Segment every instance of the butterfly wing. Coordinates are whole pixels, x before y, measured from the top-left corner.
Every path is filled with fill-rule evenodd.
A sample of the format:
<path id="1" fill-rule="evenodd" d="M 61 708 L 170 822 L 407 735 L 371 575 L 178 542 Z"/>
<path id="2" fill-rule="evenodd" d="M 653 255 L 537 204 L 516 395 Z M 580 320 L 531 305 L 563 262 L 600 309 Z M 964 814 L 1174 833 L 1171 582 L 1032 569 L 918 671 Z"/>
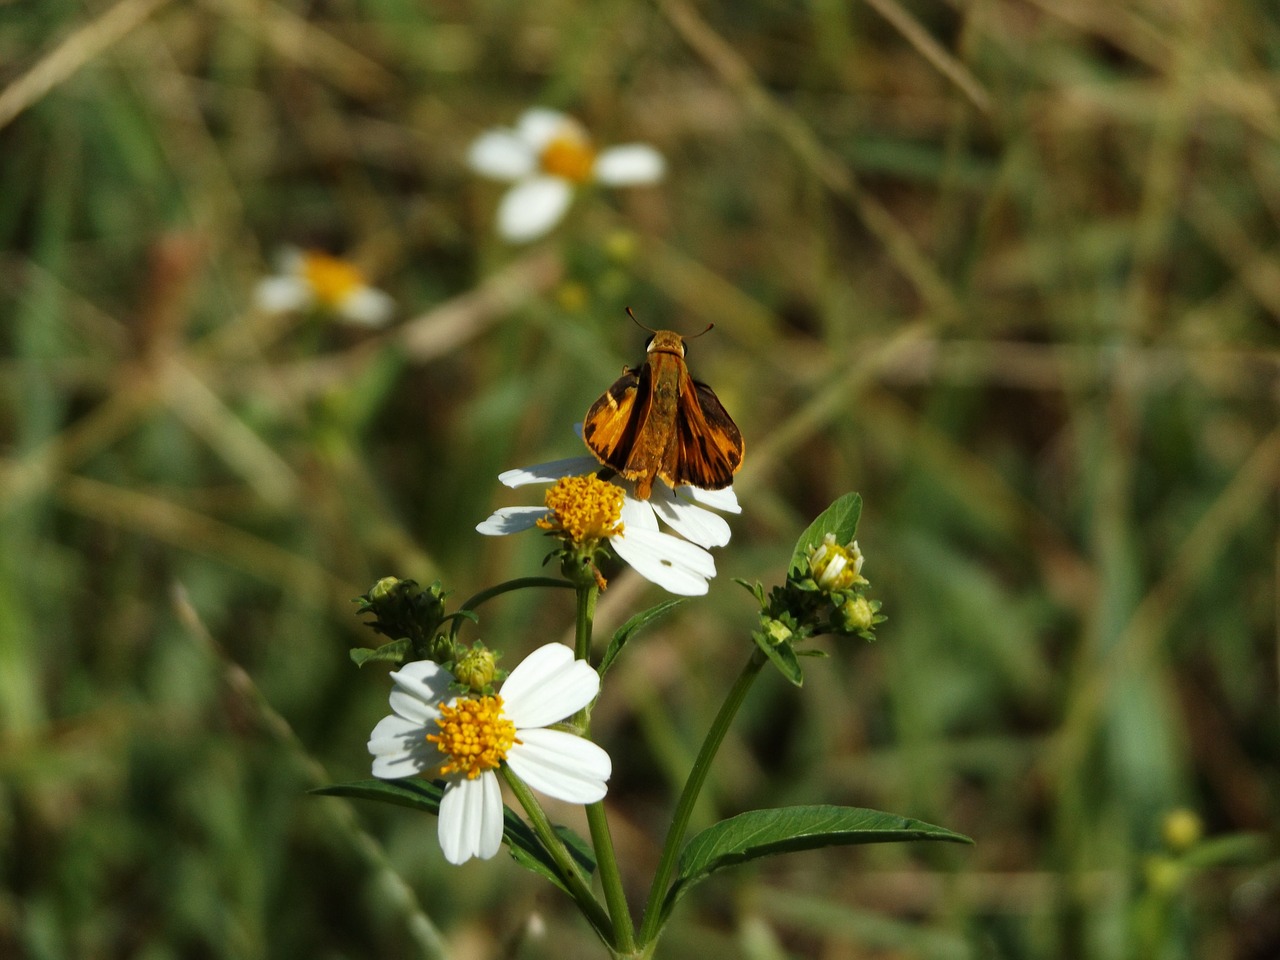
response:
<path id="1" fill-rule="evenodd" d="M 672 486 L 687 484 L 706 489 L 719 489 L 729 486 L 742 462 L 744 447 L 740 431 L 709 386 L 686 376 L 682 383 L 676 430 L 677 455 L 672 476 L 662 476 Z"/>
<path id="2" fill-rule="evenodd" d="M 638 370 L 627 367 L 624 373 L 589 409 L 583 423 L 583 439 L 596 457 L 603 463 L 626 476 L 628 460 L 646 416 L 648 390 L 646 376 L 647 366 Z"/>

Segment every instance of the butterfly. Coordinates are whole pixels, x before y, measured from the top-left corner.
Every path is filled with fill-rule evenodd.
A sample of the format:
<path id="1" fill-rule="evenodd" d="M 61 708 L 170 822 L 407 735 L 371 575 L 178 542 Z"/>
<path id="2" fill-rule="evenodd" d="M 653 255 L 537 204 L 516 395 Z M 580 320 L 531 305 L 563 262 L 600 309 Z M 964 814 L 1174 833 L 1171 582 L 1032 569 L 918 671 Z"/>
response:
<path id="1" fill-rule="evenodd" d="M 646 344 L 646 357 L 642 366 L 625 368 L 622 376 L 590 407 L 583 422 L 583 439 L 596 457 L 622 477 L 635 482 L 635 496 L 643 501 L 650 498 L 655 477 L 672 486 L 687 485 L 714 490 L 729 486 L 742 462 L 745 447 L 739 430 L 710 387 L 692 378 L 685 363 L 685 339 L 673 331 L 644 328 L 627 308 L 632 320 L 652 334 Z"/>

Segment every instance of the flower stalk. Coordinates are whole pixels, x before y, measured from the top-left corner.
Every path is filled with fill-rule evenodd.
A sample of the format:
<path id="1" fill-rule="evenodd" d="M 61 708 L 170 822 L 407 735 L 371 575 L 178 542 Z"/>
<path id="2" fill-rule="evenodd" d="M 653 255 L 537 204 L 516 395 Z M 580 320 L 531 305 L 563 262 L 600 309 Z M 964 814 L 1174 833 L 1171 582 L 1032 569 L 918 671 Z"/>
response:
<path id="1" fill-rule="evenodd" d="M 758 648 L 753 650 L 722 704 L 705 738 L 680 795 L 662 850 L 660 861 L 654 876 L 638 935 L 640 944 L 650 944 L 660 932 L 664 918 L 661 909 L 690 820 L 714 759 L 736 715 L 766 660 L 765 656 Z"/>
<path id="2" fill-rule="evenodd" d="M 531 827 L 554 862 L 559 874 L 582 913 L 604 942 L 612 949 L 615 945 L 614 924 L 609 914 L 598 901 L 561 839 L 556 833 L 545 812 L 528 786 L 507 767 L 503 766 L 500 771 L 504 781 L 516 797 L 528 818 Z"/>
<path id="3" fill-rule="evenodd" d="M 586 805 L 586 812 L 602 887 L 612 925 L 613 943 L 624 954 L 634 951 L 634 929 L 608 825 L 603 800 Z M 599 589 L 594 579 L 584 579 L 577 587 L 577 597 L 575 627 L 575 656 L 590 663 L 594 616 Z M 588 734 L 591 706 L 588 702 L 575 718 L 583 735 Z"/>

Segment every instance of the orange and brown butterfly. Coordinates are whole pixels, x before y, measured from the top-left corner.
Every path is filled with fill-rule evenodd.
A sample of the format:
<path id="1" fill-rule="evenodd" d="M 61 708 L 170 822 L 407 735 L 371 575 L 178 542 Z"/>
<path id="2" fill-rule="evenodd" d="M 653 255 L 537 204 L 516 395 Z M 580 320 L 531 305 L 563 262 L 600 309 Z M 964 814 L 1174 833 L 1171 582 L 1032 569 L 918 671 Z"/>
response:
<path id="1" fill-rule="evenodd" d="M 652 334 L 647 342 L 645 363 L 636 368 L 625 368 L 622 376 L 590 407 L 583 424 L 583 439 L 596 457 L 623 477 L 635 482 L 635 496 L 644 501 L 650 497 L 655 477 L 673 487 L 687 485 L 713 490 L 729 486 L 742 463 L 744 446 L 739 430 L 710 387 L 692 378 L 685 363 L 685 338 L 673 331 L 645 328 L 627 308 L 632 320 Z"/>

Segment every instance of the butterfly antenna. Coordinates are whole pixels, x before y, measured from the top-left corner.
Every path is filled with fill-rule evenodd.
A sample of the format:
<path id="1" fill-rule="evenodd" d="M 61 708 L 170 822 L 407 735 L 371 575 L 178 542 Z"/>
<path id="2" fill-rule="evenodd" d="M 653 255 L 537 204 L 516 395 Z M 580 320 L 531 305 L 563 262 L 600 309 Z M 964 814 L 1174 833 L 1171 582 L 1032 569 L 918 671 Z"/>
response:
<path id="1" fill-rule="evenodd" d="M 634 323 L 642 329 L 652 334 L 656 334 L 658 332 L 641 323 L 635 316 L 631 308 L 628 306 L 624 308 L 628 316 L 632 319 Z"/>
<path id="2" fill-rule="evenodd" d="M 705 328 L 697 334 L 690 336 L 684 337 L 685 340 L 694 339 L 703 335 L 714 328 L 714 323 L 710 321 Z"/>

